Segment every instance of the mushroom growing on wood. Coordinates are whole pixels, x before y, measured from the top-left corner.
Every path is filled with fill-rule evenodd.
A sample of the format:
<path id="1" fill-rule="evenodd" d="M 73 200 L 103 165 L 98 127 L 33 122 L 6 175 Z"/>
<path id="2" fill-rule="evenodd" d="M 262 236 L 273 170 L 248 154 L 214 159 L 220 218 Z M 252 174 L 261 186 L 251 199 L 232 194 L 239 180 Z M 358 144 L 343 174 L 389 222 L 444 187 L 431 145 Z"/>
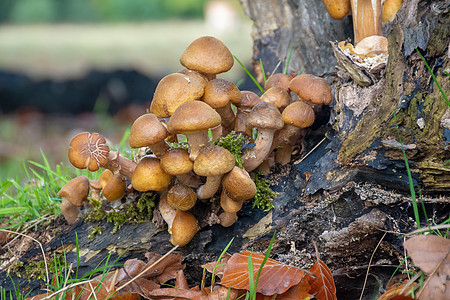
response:
<path id="1" fill-rule="evenodd" d="M 235 132 L 243 132 L 250 137 L 252 137 L 252 129 L 247 127 L 248 121 L 248 115 L 253 107 L 259 102 L 261 102 L 260 96 L 251 91 L 242 91 L 241 94 L 242 95 L 240 103 L 237 104 L 237 110 L 235 124 Z"/>
<path id="2" fill-rule="evenodd" d="M 203 147 L 208 145 L 209 143 L 208 129 L 217 126 L 221 123 L 221 117 L 216 111 L 207 104 L 201 101 L 193 100 L 181 104 L 175 111 L 168 123 L 168 131 L 173 134 L 185 134 L 188 141 L 190 153 L 190 159 L 194 161 L 198 154 L 199 150 Z"/>
<path id="3" fill-rule="evenodd" d="M 195 204 L 197 200 L 197 196 L 193 189 L 181 183 L 177 183 L 170 188 L 167 193 L 167 201 L 169 205 L 175 209 L 178 209 L 184 211 L 191 209 Z"/>
<path id="4" fill-rule="evenodd" d="M 174 218 L 172 224 L 172 235 L 170 241 L 173 245 L 185 246 L 190 242 L 195 235 L 200 229 L 197 219 L 190 212 L 186 211 L 177 210 Z"/>
<path id="5" fill-rule="evenodd" d="M 164 154 L 170 147 L 165 140 L 168 136 L 168 132 L 166 128 L 158 118 L 156 115 L 150 113 L 141 116 L 136 119 L 132 125 L 129 137 L 129 141 L 130 147 L 134 148 L 149 147 L 157 158 L 161 158 Z"/>
<path id="6" fill-rule="evenodd" d="M 68 158 L 72 165 L 80 169 L 87 169 L 92 172 L 97 171 L 101 166 L 114 172 L 118 172 L 124 176 L 131 179 L 134 170 L 136 166 L 135 162 L 119 155 L 119 151 L 110 151 L 110 148 L 106 144 L 106 140 L 102 135 L 95 133 L 83 132 L 73 137 L 70 143 L 71 148 L 69 149 Z"/>
<path id="7" fill-rule="evenodd" d="M 262 101 L 274 104 L 280 111 L 281 113 L 291 102 L 291 97 L 290 95 L 285 89 L 280 87 L 274 86 L 269 89 L 260 97 L 261 101 Z"/>
<path id="8" fill-rule="evenodd" d="M 144 156 L 139 162 L 132 177 L 131 181 L 133 188 L 137 190 L 142 192 L 149 191 L 162 191 L 168 187 L 172 176 L 163 170 L 160 164 L 160 160 L 156 158 L 149 156 Z"/>
<path id="9" fill-rule="evenodd" d="M 212 146 L 209 146 L 202 149 L 194 162 L 194 172 L 199 175 L 207 177 L 206 183 L 197 189 L 197 195 L 199 199 L 207 199 L 213 196 L 219 189 L 221 182 L 222 176 L 232 170 L 235 164 L 235 157 L 226 149 L 216 145 Z"/>
<path id="10" fill-rule="evenodd" d="M 268 78 L 265 84 L 264 88 L 267 92 L 270 88 L 275 87 L 279 87 L 283 89 L 287 92 L 289 92 L 289 83 L 292 78 L 291 76 L 283 73 L 275 73 Z"/>
<path id="11" fill-rule="evenodd" d="M 289 88 L 295 93 L 303 100 L 319 106 L 324 105 L 329 105 L 332 100 L 331 87 L 326 80 L 320 77 L 310 74 L 302 74 L 293 78 L 290 83 Z"/>
<path id="12" fill-rule="evenodd" d="M 284 123 L 280 112 L 273 104 L 265 102 L 258 102 L 253 108 L 249 114 L 248 125 L 258 129 L 258 135 L 255 143 L 255 147 L 247 149 L 244 153 L 243 158 L 244 163 L 243 164 L 244 168 L 249 172 L 257 168 L 261 164 L 263 160 L 267 158 L 270 153 L 273 137 L 275 132 L 283 127 Z"/>
<path id="13" fill-rule="evenodd" d="M 79 213 L 78 207 L 82 206 L 85 201 L 87 201 L 87 197 L 89 193 L 89 179 L 85 176 L 79 176 L 74 178 L 65 184 L 58 193 L 58 196 L 63 197 L 61 205 L 61 210 L 66 220 L 70 224 L 75 223 L 78 217 Z"/>
<path id="14" fill-rule="evenodd" d="M 350 0 L 352 12 L 354 35 L 354 41 L 356 45 L 363 39 L 370 36 L 376 35 L 381 36 L 382 34 L 382 9 L 381 0 Z"/>
<path id="15" fill-rule="evenodd" d="M 197 188 L 201 185 L 202 181 L 201 181 L 200 177 L 192 172 L 193 168 L 193 161 L 189 157 L 189 152 L 182 148 L 171 148 L 162 156 L 160 162 L 161 166 L 167 173 L 176 177 L 180 183 L 184 184 L 190 187 Z"/>

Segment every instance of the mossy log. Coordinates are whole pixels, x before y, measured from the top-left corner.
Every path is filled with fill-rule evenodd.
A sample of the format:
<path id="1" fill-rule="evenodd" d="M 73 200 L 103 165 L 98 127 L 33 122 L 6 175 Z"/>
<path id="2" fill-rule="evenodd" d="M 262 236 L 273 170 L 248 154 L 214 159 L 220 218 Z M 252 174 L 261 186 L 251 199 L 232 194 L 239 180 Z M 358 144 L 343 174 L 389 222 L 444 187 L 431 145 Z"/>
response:
<path id="1" fill-rule="evenodd" d="M 372 299 L 379 294 L 404 257 L 400 232 L 408 232 L 417 228 L 411 196 L 408 176 L 401 148 L 405 149 L 412 173 L 413 187 L 421 187 L 423 208 L 419 211 L 422 224 L 443 222 L 449 216 L 450 168 L 443 163 L 449 159 L 450 111 L 441 94 L 416 49 L 422 53 L 435 74 L 444 91 L 450 94 L 450 78 L 442 72 L 450 70 L 449 43 L 450 18 L 448 1 L 405 1 L 396 18 L 383 29 L 389 40 L 389 61 L 379 74 L 365 74 L 367 84 L 360 85 L 345 72 L 345 59 L 339 55 L 334 42 L 351 38 L 351 19 L 333 20 L 328 16 L 320 0 L 308 1 L 277 1 L 241 0 L 244 10 L 254 21 L 254 60 L 262 59 L 266 70 L 270 71 L 285 58 L 289 44 L 293 45 L 291 68 L 297 71 L 304 66 L 304 72 L 327 76 L 334 86 L 334 99 L 330 108 L 323 108 L 318 119 L 306 139 L 304 153 L 295 155 L 291 164 L 283 167 L 276 165 L 268 177 L 278 195 L 274 198 L 274 209 L 267 213 L 252 208 L 248 202 L 238 214 L 239 221 L 228 229 L 218 225 L 206 226 L 209 207 L 197 207 L 193 213 L 204 222 L 202 229 L 187 246 L 177 250 L 183 255 L 189 284 L 199 284 L 202 277 L 201 264 L 215 260 L 232 237 L 236 238 L 228 252 L 232 253 L 246 249 L 264 252 L 274 231 L 276 235 L 271 257 L 286 263 L 306 268 L 311 267 L 315 260 L 313 241 L 317 243 L 322 260 L 332 269 L 338 290 L 338 299 L 359 299 L 369 262 L 371 266 L 364 295 L 364 299 Z M 119 262 L 135 257 L 143 259 L 145 251 L 167 252 L 171 247 L 167 231 L 157 227 L 150 221 L 137 225 L 126 225 L 111 235 L 112 225 L 106 222 L 78 223 L 72 226 L 63 226 L 59 218 L 38 234 L 52 232 L 51 239 L 43 245 L 48 254 L 61 249 L 61 244 L 75 246 L 75 234 L 78 235 L 80 251 L 80 274 L 86 274 L 111 252 L 113 260 L 128 249 Z M 24 262 L 41 259 L 38 247 L 30 247 L 19 259 Z M 12 277 L 36 294 L 43 281 L 29 281 Z M 0 285 L 12 289 L 5 272 L 0 272 Z M 88 237 L 90 230 L 99 226 L 103 233 L 92 238 Z M 67 256 L 68 263 L 76 263 L 76 254 L 73 250 Z M 326 125 L 329 118 L 334 125 Z"/>

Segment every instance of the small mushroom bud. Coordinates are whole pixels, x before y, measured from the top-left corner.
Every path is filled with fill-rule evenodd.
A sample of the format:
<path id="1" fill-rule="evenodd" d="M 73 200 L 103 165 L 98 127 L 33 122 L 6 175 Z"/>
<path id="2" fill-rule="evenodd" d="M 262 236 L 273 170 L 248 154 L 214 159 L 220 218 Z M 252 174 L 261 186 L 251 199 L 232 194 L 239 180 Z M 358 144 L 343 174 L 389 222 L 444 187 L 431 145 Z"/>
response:
<path id="1" fill-rule="evenodd" d="M 295 93 L 303 100 L 314 104 L 319 106 L 324 105 L 329 105 L 332 100 L 331 87 L 326 80 L 320 77 L 314 75 L 308 74 L 302 74 L 293 78 L 290 83 L 289 88 Z"/>
<path id="2" fill-rule="evenodd" d="M 63 197 L 61 205 L 61 210 L 66 220 L 70 224 L 75 223 L 78 217 L 79 213 L 78 207 L 82 206 L 85 201 L 87 201 L 87 197 L 89 193 L 89 179 L 85 176 L 78 176 L 66 183 L 66 185 L 58 192 L 58 196 Z"/>
<path id="3" fill-rule="evenodd" d="M 176 176 L 179 182 L 186 185 L 190 187 L 197 188 L 202 184 L 200 177 L 192 172 L 193 168 L 193 161 L 189 157 L 188 151 L 182 148 L 170 148 L 161 158 L 160 164 L 164 171 L 171 175 Z"/>
<path id="4" fill-rule="evenodd" d="M 69 149 L 68 158 L 72 165 L 80 169 L 88 168 L 88 170 L 92 172 L 97 171 L 101 166 L 114 172 L 118 171 L 124 176 L 131 179 L 136 163 L 119 155 L 119 151 L 110 151 L 109 147 L 106 144 L 106 140 L 102 135 L 95 133 L 83 132 L 73 137 L 70 143 L 71 148 Z"/>
<path id="5" fill-rule="evenodd" d="M 131 181 L 133 188 L 139 191 L 143 192 L 152 190 L 153 191 L 162 191 L 168 187 L 172 176 L 164 171 L 160 164 L 160 160 L 156 158 L 149 156 L 144 156 L 139 162 L 133 174 Z"/>
<path id="6" fill-rule="evenodd" d="M 129 141 L 130 147 L 134 148 L 149 147 L 157 158 L 162 158 L 161 157 L 170 147 L 165 140 L 168 136 L 168 133 L 166 128 L 158 118 L 155 114 L 146 114 L 137 118 L 132 125 L 129 137 Z"/>
<path id="7" fill-rule="evenodd" d="M 173 245 L 185 246 L 190 242 L 195 235 L 200 229 L 198 225 L 197 219 L 190 212 L 186 211 L 177 210 L 175 217 L 172 224 L 172 235 L 170 241 Z"/>
<path id="8" fill-rule="evenodd" d="M 283 73 L 277 73 L 270 76 L 265 84 L 264 88 L 267 92 L 270 88 L 275 87 L 279 87 L 283 89 L 287 92 L 289 93 L 289 83 L 292 78 L 291 76 Z"/>
<path id="9" fill-rule="evenodd" d="M 183 184 L 178 183 L 174 185 L 168 190 L 167 195 L 167 201 L 170 206 L 177 209 L 184 211 L 191 209 L 195 204 L 197 200 L 197 196 L 195 192 L 189 187 Z"/>
<path id="10" fill-rule="evenodd" d="M 105 198 L 110 201 L 114 201 L 122 198 L 125 193 L 126 189 L 126 181 L 123 176 L 118 173 L 114 175 L 110 170 L 106 169 L 100 176 L 99 180 L 102 186 L 102 193 Z"/>
<path id="11" fill-rule="evenodd" d="M 269 89 L 261 96 L 261 101 L 262 101 L 274 104 L 280 111 L 281 113 L 291 102 L 291 98 L 290 94 L 280 87 L 273 87 Z"/>

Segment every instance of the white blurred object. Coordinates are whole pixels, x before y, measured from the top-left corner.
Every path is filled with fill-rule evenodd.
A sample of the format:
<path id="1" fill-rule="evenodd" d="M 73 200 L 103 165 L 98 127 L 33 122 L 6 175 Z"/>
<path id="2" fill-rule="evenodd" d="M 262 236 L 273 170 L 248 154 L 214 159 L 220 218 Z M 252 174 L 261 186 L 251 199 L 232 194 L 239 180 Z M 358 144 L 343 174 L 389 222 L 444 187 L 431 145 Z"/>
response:
<path id="1" fill-rule="evenodd" d="M 236 6 L 228 0 L 212 0 L 206 2 L 204 10 L 205 24 L 208 28 L 214 29 L 216 31 L 223 31 L 235 29 L 240 26 L 240 21 L 237 10 Z"/>

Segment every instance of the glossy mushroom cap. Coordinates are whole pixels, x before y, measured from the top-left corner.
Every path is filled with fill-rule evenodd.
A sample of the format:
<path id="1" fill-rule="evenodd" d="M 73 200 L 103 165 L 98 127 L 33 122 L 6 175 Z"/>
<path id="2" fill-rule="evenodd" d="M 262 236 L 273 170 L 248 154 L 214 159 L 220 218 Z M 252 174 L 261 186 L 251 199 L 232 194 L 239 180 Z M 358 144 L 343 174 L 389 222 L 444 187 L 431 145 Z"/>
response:
<path id="1" fill-rule="evenodd" d="M 183 184 L 175 184 L 168 190 L 167 195 L 167 201 L 169 205 L 175 209 L 178 209 L 184 211 L 191 209 L 195 204 L 197 200 L 197 196 L 193 189 Z"/>
<path id="2" fill-rule="evenodd" d="M 163 155 L 160 162 L 161 166 L 168 174 L 175 175 L 179 175 L 188 173 L 193 170 L 193 161 L 189 159 L 189 152 L 182 148 L 171 148 Z"/>
<path id="3" fill-rule="evenodd" d="M 170 117 L 181 104 L 188 101 L 200 99 L 203 95 L 205 86 L 207 82 L 205 79 L 197 75 L 176 73 L 168 75 L 161 79 L 156 88 L 153 99 L 150 106 L 150 112 L 164 118 Z"/>
<path id="4" fill-rule="evenodd" d="M 247 171 L 236 166 L 224 176 L 222 181 L 222 185 L 225 191 L 229 197 L 236 201 L 243 201 L 254 197 L 257 191 L 256 186 L 254 182 L 249 175 Z"/>
<path id="5" fill-rule="evenodd" d="M 330 16 L 335 19 L 342 19 L 347 15 L 348 15 L 351 9 L 350 0 L 322 0 Z"/>
<path id="6" fill-rule="evenodd" d="M 292 78 L 291 76 L 283 73 L 277 73 L 270 76 L 265 84 L 264 88 L 267 92 L 270 88 L 275 87 L 279 87 L 283 89 L 287 92 L 289 92 L 289 83 Z"/>
<path id="7" fill-rule="evenodd" d="M 194 215 L 193 216 L 190 212 L 178 210 L 177 209 L 175 217 L 172 224 L 172 235 L 170 241 L 173 245 L 185 246 L 190 242 L 195 235 L 200 229 L 197 220 Z"/>
<path id="8" fill-rule="evenodd" d="M 65 198 L 73 205 L 79 207 L 83 205 L 84 201 L 87 201 L 87 197 L 90 189 L 89 180 L 86 176 L 79 176 L 74 178 L 65 184 L 58 193 L 58 196 Z"/>
<path id="9" fill-rule="evenodd" d="M 151 114 L 146 114 L 139 117 L 134 121 L 130 131 L 129 140 L 130 147 L 134 148 L 147 147 L 162 141 L 169 135 L 166 128 L 161 122 L 155 114 Z"/>
<path id="10" fill-rule="evenodd" d="M 305 128 L 310 126 L 314 123 L 315 117 L 314 111 L 309 105 L 301 101 L 297 101 L 299 102 L 294 102 L 287 106 L 285 110 L 283 111 L 282 116 L 285 123 L 286 124 L 292 125 L 298 128 Z"/>
<path id="11" fill-rule="evenodd" d="M 265 92 L 261 97 L 261 101 L 271 103 L 273 104 L 282 112 L 286 106 L 288 106 L 291 102 L 291 98 L 288 92 L 284 89 L 280 87 L 272 87 Z"/>
<path id="12" fill-rule="evenodd" d="M 237 105 L 238 108 L 246 112 L 250 112 L 251 109 L 259 102 L 261 102 L 261 100 L 259 96 L 255 93 L 251 91 L 241 91 L 241 101 Z"/>
<path id="13" fill-rule="evenodd" d="M 172 177 L 171 175 L 165 172 L 162 168 L 160 164 L 160 160 L 156 158 L 149 156 L 144 156 L 139 162 L 133 174 L 131 182 L 134 189 L 142 192 L 147 191 L 159 191 L 163 190 L 167 188 Z"/>
<path id="14" fill-rule="evenodd" d="M 330 105 L 332 98 L 331 91 L 331 87 L 325 79 L 309 74 L 302 74 L 293 78 L 289 84 L 289 88 L 301 98 L 302 100 L 310 102 L 317 105 Z"/>
<path id="15" fill-rule="evenodd" d="M 105 170 L 100 176 L 99 180 L 101 184 L 102 188 L 102 193 L 105 198 L 110 201 L 114 201 L 122 198 L 125 193 L 126 189 L 126 182 L 125 178 L 118 173 L 114 174 L 109 170 Z"/>
<path id="16" fill-rule="evenodd" d="M 201 176 L 215 176 L 224 174 L 232 170 L 235 164 L 235 159 L 233 155 L 226 149 L 216 145 L 205 147 L 201 150 L 198 156 L 194 162 L 194 166 L 193 168 L 195 173 Z"/>
<path id="17" fill-rule="evenodd" d="M 68 156 L 69 160 L 73 166 L 77 168 L 82 169 L 88 168 L 88 170 L 93 172 L 98 170 L 100 166 L 105 165 L 108 161 L 108 157 L 110 150 L 106 144 L 106 140 L 101 134 L 95 133 L 83 132 L 73 137 L 70 143 L 71 148 L 69 149 Z"/>
<path id="18" fill-rule="evenodd" d="M 230 70 L 234 63 L 234 60 L 232 54 L 222 41 L 212 36 L 204 36 L 195 40 L 185 49 L 180 58 L 180 63 L 188 69 L 210 74 L 218 74 Z"/>

